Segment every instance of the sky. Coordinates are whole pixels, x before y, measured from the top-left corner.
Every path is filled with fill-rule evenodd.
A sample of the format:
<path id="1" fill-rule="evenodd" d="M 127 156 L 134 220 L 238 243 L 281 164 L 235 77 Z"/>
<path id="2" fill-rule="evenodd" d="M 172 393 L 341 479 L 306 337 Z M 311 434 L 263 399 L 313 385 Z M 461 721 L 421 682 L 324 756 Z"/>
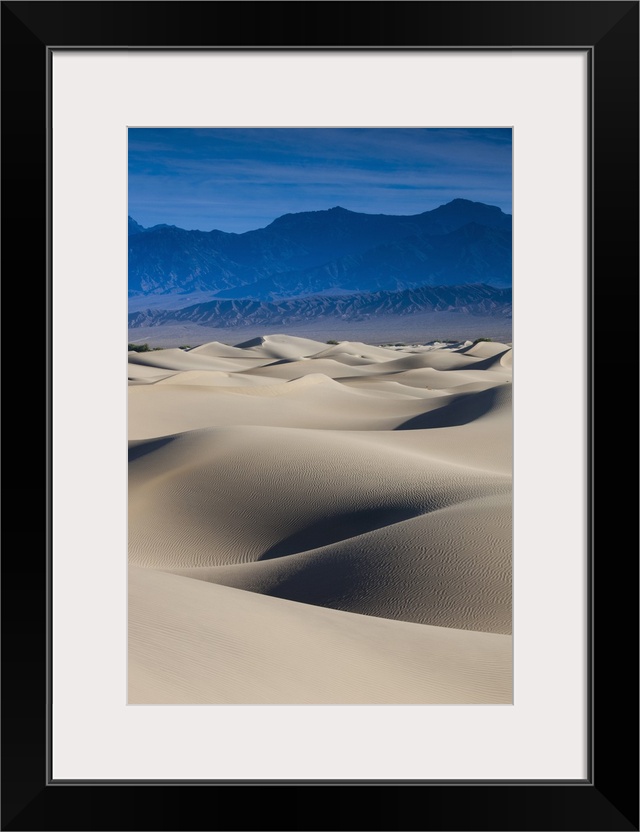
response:
<path id="1" fill-rule="evenodd" d="M 511 214 L 512 184 L 512 132 L 510 128 L 241 128 L 130 128 L 128 132 L 129 151 L 128 214 L 145 227 L 164 223 L 188 229 L 219 230 L 239 233 L 264 227 L 283 214 L 327 209 L 338 206 L 362 213 L 411 215 L 428 211 L 457 198 L 487 203 Z"/>

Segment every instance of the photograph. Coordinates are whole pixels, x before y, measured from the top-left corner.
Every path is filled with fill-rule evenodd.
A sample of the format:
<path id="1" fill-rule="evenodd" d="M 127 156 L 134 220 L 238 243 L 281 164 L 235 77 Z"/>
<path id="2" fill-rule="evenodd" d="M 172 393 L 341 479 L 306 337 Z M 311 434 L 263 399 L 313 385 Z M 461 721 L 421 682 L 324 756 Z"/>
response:
<path id="1" fill-rule="evenodd" d="M 128 704 L 434 705 L 512 704 L 512 129 L 493 128 L 128 128 Z"/>
<path id="2" fill-rule="evenodd" d="M 617 482 L 627 443 L 628 343 L 634 344 L 638 309 L 638 89 L 640 0 L 313 3 L 1 2 L 3 61 L 3 268 L 6 288 L 28 293 L 29 336 L 5 356 L 21 380 L 7 389 L 5 416 L 22 422 L 9 436 L 25 451 L 10 490 L 20 501 L 19 547 L 3 556 L 1 831 L 413 829 L 447 832 L 638 832 L 638 561 L 614 550 L 629 521 Z M 614 648 L 622 633 L 632 673 Z M 33 452 L 44 460 L 44 478 L 33 474 Z M 44 514 L 43 533 L 24 513 Z M 32 414 L 42 414 L 45 430 L 31 429 Z M 619 751 L 631 735 L 631 756 Z"/>

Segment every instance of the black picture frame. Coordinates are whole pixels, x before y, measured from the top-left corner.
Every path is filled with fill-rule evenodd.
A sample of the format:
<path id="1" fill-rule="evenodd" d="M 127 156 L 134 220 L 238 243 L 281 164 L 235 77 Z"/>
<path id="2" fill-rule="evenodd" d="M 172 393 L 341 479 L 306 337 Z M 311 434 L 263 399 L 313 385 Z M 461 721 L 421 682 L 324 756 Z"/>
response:
<path id="1" fill-rule="evenodd" d="M 638 260 L 638 2 L 366 2 L 2 2 L 3 285 L 8 318 L 29 319 L 29 333 L 40 332 L 47 360 L 30 366 L 31 382 L 27 391 L 8 366 L 8 420 L 12 437 L 22 437 L 26 464 L 12 465 L 7 497 L 17 496 L 16 518 L 25 504 L 47 519 L 41 526 L 20 524 L 11 512 L 2 567 L 2 830 L 329 829 L 404 830 L 638 830 L 638 569 L 636 525 L 629 529 L 621 502 L 617 466 L 629 459 L 622 426 L 639 424 L 628 389 L 637 360 Z M 51 553 L 51 428 L 50 235 L 48 142 L 50 103 L 48 66 L 52 48 L 277 48 L 414 48 L 585 49 L 589 53 L 591 90 L 590 183 L 591 260 L 589 264 L 589 594 L 589 771 L 586 781 L 392 782 L 373 781 L 271 782 L 58 782 L 50 780 L 50 638 L 49 569 Z M 33 413 L 47 414 L 47 430 L 28 431 L 23 407 L 11 403 L 19 386 L 21 403 L 33 396 Z M 21 347 L 33 339 L 19 337 Z"/>

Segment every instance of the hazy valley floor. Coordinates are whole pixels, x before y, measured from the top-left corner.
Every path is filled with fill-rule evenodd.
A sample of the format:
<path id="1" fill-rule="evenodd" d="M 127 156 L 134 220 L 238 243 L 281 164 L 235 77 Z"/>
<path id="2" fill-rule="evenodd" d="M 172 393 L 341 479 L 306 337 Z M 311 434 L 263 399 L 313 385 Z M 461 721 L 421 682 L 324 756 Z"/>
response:
<path id="1" fill-rule="evenodd" d="M 362 320 L 342 320 L 338 317 L 328 317 L 312 322 L 300 322 L 279 330 L 289 335 L 318 340 L 322 343 L 329 339 L 340 340 L 350 339 L 377 344 L 391 342 L 422 343 L 436 338 L 461 340 L 487 337 L 499 342 L 510 342 L 512 337 L 512 318 L 489 315 L 468 315 L 458 312 L 438 311 L 417 313 L 410 315 L 384 315 Z M 214 340 L 232 344 L 256 338 L 264 334 L 264 327 L 244 326 L 219 328 L 188 322 L 177 324 L 168 324 L 129 328 L 128 338 L 131 343 L 148 343 L 150 347 L 178 347 L 184 345 L 196 346 Z"/>
<path id="2" fill-rule="evenodd" d="M 502 342 L 385 348 L 352 341 L 333 345 L 298 337 L 275 335 L 253 339 L 234 347 L 214 341 L 188 351 L 173 349 L 129 354 L 129 703 L 354 703 L 508 703 L 512 701 L 511 630 L 511 346 Z"/>

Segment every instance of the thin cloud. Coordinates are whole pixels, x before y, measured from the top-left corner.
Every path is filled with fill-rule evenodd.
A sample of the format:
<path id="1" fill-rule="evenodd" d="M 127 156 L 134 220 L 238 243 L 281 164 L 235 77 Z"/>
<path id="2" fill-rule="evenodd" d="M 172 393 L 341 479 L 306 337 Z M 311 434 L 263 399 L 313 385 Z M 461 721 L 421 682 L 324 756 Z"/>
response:
<path id="1" fill-rule="evenodd" d="M 338 128 L 234 129 L 136 128 L 129 131 L 129 213 L 145 225 L 165 222 L 185 227 L 242 231 L 249 230 L 248 221 L 265 225 L 283 213 L 302 210 L 319 210 L 337 205 L 370 213 L 412 214 L 430 209 L 457 196 L 498 205 L 508 212 L 511 208 L 511 130 L 498 128 L 398 129 Z"/>

